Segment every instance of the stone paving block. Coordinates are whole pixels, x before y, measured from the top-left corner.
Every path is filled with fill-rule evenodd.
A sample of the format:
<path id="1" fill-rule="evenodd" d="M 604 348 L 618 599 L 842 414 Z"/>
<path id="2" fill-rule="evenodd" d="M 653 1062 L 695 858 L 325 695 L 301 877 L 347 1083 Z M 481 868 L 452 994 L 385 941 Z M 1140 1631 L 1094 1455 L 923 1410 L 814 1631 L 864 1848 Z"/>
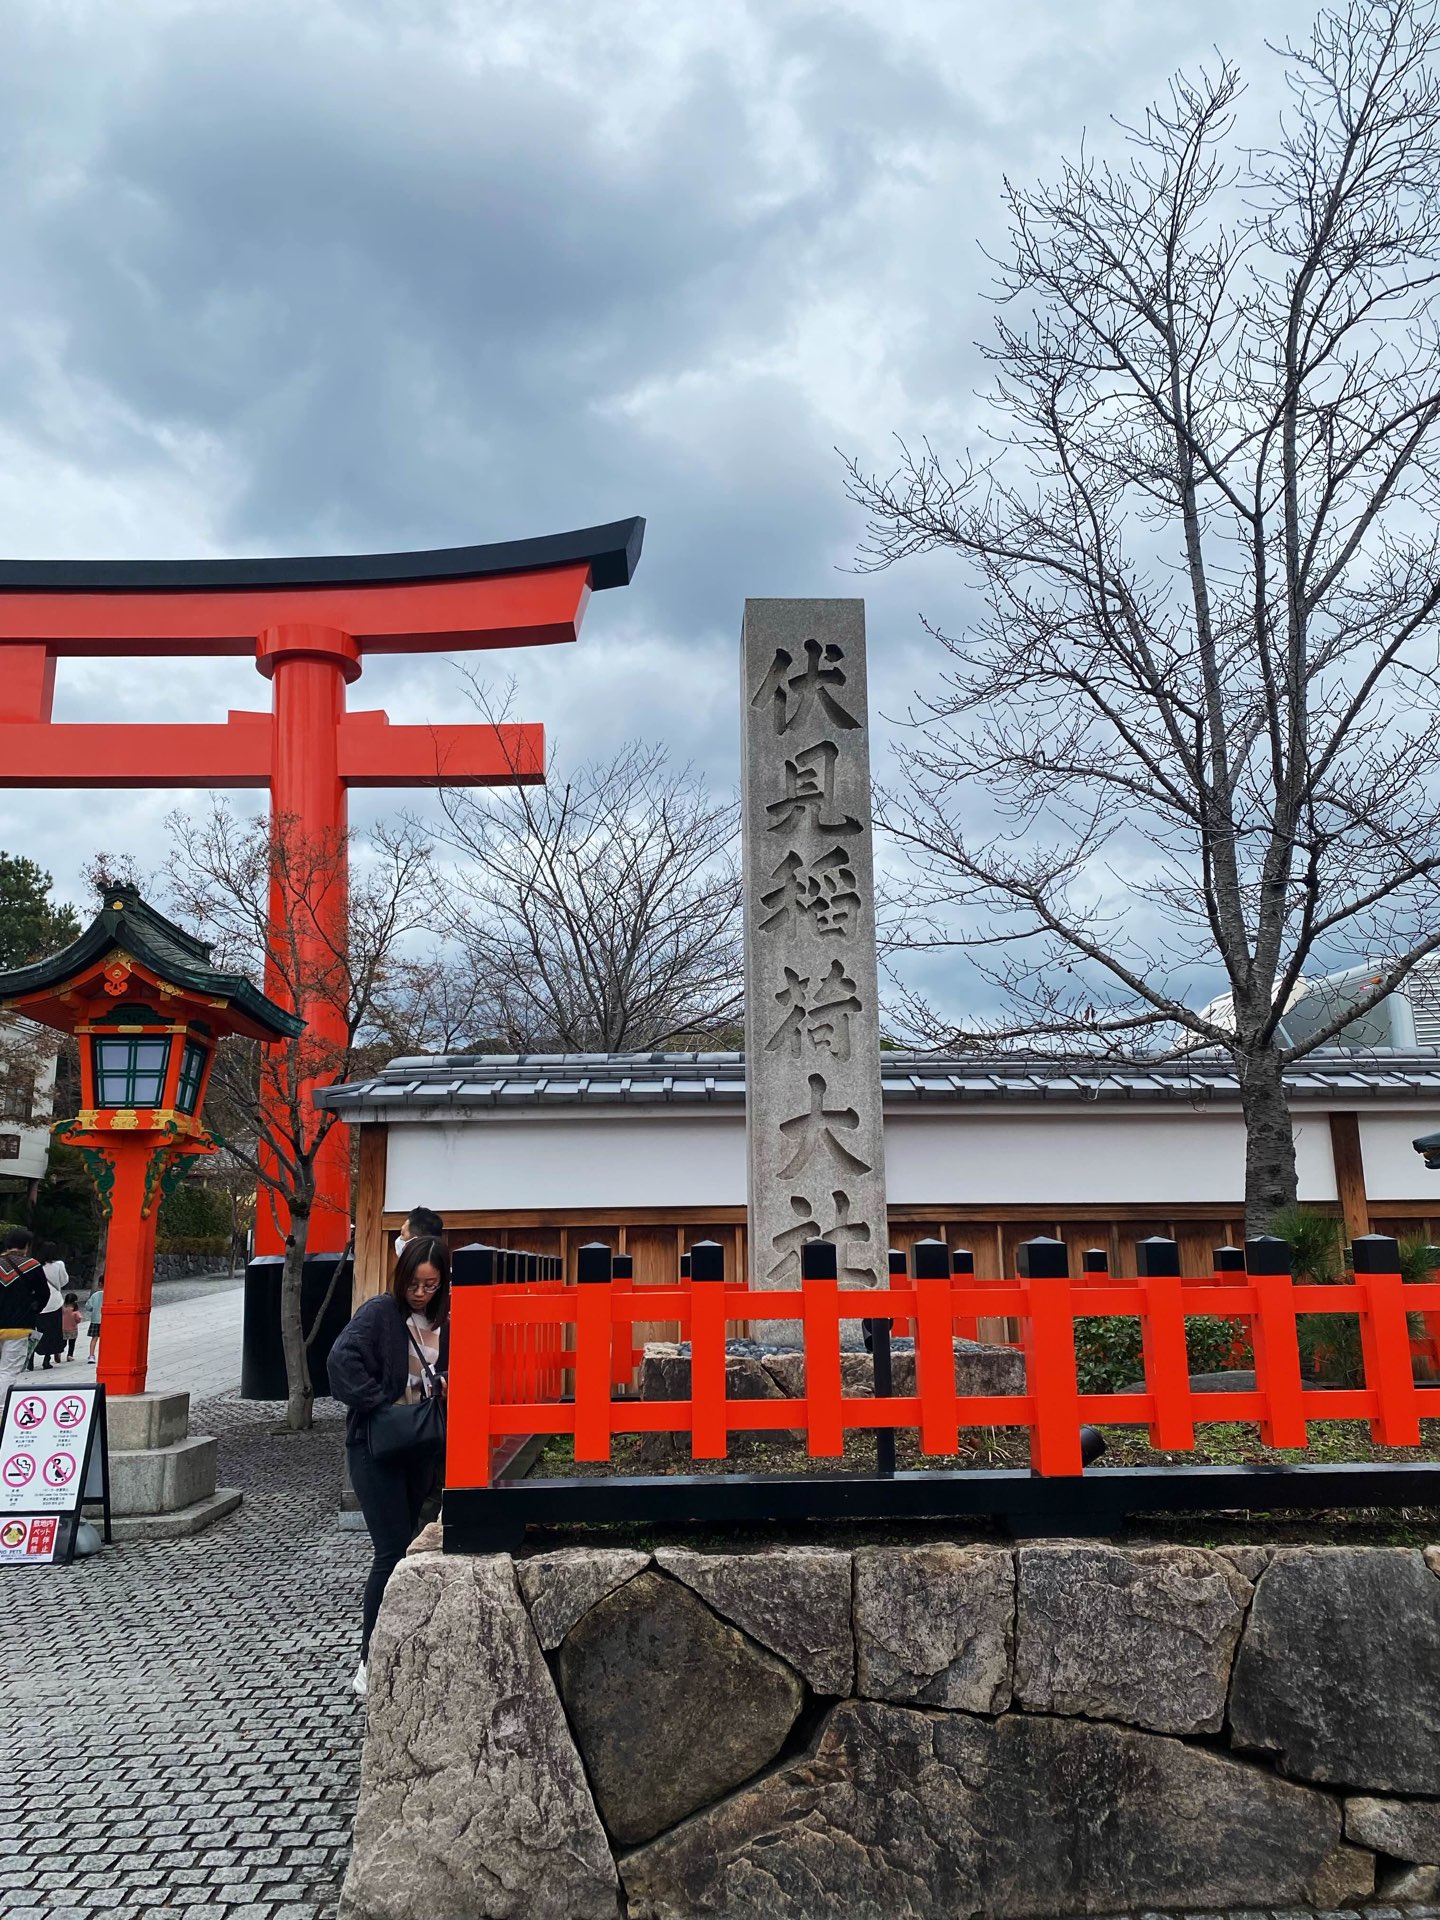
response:
<path id="1" fill-rule="evenodd" d="M 358 1637 L 359 1599 L 370 1551 L 365 1536 L 340 1536 L 333 1525 L 342 1456 L 339 1409 L 322 1401 L 314 1433 L 276 1440 L 266 1434 L 275 1410 L 229 1397 L 195 1408 L 196 1429 L 218 1435 L 223 1483 L 245 1488 L 246 1500 L 223 1528 L 189 1539 L 131 1543 L 106 1552 L 83 1568 L 84 1610 L 101 1643 L 95 1657 L 77 1665 L 72 1647 L 80 1575 L 35 1582 L 23 1662 L 12 1657 L 0 1626 L 0 1721 L 17 1732 L 0 1787 L 0 1847 L 12 1857 L 0 1869 L 0 1909 L 8 1920 L 56 1920 L 66 1912 L 161 1920 L 274 1920 L 334 1920 L 358 1775 L 362 1711 L 349 1690 Z M 57 1779 L 64 1782 L 66 1807 L 47 1815 Z M 304 1865 L 283 1860 L 293 1847 L 306 1850 Z"/>

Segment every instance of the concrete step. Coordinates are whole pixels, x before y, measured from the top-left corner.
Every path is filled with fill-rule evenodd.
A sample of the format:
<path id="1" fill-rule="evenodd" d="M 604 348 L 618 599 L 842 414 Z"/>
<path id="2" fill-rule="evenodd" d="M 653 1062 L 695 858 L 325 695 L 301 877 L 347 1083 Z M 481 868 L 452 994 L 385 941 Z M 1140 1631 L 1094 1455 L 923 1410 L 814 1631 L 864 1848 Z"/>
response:
<path id="1" fill-rule="evenodd" d="M 190 1436 L 163 1447 L 112 1452 L 110 1458 L 112 1514 L 132 1516 L 174 1513 L 214 1495 L 218 1476 L 218 1440 L 212 1436 Z"/>
<path id="2" fill-rule="evenodd" d="M 116 1543 L 137 1543 L 188 1536 L 198 1533 L 236 1510 L 242 1502 L 242 1491 L 238 1489 L 220 1489 L 189 1505 L 172 1511 L 146 1514 L 112 1515 L 112 1536 Z"/>

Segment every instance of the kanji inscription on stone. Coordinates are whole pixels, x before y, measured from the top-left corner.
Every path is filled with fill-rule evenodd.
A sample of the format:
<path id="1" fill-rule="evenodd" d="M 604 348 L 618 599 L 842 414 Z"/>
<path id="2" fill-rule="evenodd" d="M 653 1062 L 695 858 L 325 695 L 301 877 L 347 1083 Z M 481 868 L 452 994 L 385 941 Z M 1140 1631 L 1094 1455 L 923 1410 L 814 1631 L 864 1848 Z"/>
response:
<path id="1" fill-rule="evenodd" d="M 764 1288 L 799 1284 L 799 1248 L 807 1238 L 824 1238 L 836 1245 L 841 1283 L 885 1285 L 887 1235 L 880 1074 L 864 607 L 859 599 L 747 600 L 742 635 L 748 1193 L 751 1281 Z"/>

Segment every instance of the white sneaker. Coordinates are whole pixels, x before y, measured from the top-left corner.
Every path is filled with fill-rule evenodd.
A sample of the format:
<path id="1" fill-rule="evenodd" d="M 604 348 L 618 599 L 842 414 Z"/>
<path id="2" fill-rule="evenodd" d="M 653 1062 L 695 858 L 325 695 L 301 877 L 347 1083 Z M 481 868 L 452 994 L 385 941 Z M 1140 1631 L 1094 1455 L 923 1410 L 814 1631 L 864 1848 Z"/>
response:
<path id="1" fill-rule="evenodd" d="M 352 1688 L 355 1694 L 361 1698 L 365 1698 L 367 1693 L 367 1681 L 366 1664 L 362 1661 L 358 1666 L 352 1681 Z"/>

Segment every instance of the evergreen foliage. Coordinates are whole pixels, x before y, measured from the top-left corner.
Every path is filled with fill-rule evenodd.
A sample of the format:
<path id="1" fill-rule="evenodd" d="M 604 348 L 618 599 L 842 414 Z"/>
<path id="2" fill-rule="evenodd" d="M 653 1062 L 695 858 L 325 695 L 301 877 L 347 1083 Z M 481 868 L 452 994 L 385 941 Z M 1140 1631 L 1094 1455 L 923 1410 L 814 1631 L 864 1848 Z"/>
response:
<path id="1" fill-rule="evenodd" d="M 79 936 L 80 927 L 72 906 L 52 901 L 53 877 L 29 858 L 0 851 L 0 970 L 23 966 L 57 951 Z"/>

